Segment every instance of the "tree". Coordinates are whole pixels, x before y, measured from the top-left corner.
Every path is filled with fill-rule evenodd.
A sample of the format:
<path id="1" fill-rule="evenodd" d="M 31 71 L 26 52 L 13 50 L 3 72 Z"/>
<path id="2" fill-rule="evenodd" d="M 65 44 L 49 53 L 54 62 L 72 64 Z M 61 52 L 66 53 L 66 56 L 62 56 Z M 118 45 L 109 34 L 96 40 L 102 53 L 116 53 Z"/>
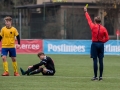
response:
<path id="1" fill-rule="evenodd" d="M 36 4 L 37 0 L 20 0 L 21 5 L 34 4 Z"/>
<path id="2" fill-rule="evenodd" d="M 100 12 L 103 14 L 104 14 L 105 24 L 109 24 L 107 26 L 110 30 L 113 26 L 114 30 L 115 30 L 119 29 L 120 31 L 120 0 L 96 0 L 97 5 L 99 6 L 101 10 L 104 10 L 104 13 Z M 107 31 L 111 34 L 112 34 L 111 31 Z M 113 32 L 114 34 L 114 31 Z"/>
<path id="3" fill-rule="evenodd" d="M 4 0 L 4 6 L 6 7 L 15 5 L 13 4 L 15 3 L 11 0 Z"/>

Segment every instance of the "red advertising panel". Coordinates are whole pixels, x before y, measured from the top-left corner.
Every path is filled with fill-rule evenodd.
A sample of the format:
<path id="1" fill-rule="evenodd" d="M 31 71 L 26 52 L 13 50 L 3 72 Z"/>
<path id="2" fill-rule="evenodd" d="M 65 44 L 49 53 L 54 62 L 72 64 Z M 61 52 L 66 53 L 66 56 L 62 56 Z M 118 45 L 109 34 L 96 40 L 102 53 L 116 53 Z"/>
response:
<path id="1" fill-rule="evenodd" d="M 16 49 L 17 53 L 22 54 L 33 54 L 37 53 L 41 51 L 43 51 L 43 41 L 41 40 L 34 40 L 30 39 L 32 40 L 21 40 L 21 45 L 19 49 Z M 0 53 L 1 51 L 1 41 L 0 43 Z M 17 45 L 17 40 L 16 43 Z"/>
<path id="2" fill-rule="evenodd" d="M 22 55 L 22 53 L 26 54 L 30 54 L 31 53 L 32 54 L 37 53 L 41 51 L 43 51 L 43 41 L 41 40 L 21 40 L 21 45 L 20 49 L 16 49 L 17 53 L 21 53 Z"/>

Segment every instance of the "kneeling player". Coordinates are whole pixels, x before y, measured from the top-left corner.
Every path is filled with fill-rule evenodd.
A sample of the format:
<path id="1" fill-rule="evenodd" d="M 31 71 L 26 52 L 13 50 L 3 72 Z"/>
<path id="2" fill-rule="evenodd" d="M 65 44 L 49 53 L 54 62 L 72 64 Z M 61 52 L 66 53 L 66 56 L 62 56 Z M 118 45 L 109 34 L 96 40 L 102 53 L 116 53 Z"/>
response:
<path id="1" fill-rule="evenodd" d="M 54 75 L 55 73 L 55 69 L 53 60 L 49 57 L 47 56 L 42 52 L 41 52 L 37 54 L 38 56 L 41 60 L 41 62 L 32 66 L 29 66 L 27 71 L 25 71 L 21 68 L 20 68 L 22 75 L 27 75 L 25 74 L 29 75 L 32 75 L 40 73 L 40 72 L 44 75 Z M 44 65 L 44 67 L 41 66 Z"/>

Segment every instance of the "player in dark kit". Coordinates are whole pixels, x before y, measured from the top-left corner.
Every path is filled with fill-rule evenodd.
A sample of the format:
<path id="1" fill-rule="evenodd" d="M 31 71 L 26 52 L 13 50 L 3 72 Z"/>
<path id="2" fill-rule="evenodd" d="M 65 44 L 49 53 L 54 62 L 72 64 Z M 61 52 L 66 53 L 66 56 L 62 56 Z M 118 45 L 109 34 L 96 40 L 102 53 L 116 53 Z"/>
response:
<path id="1" fill-rule="evenodd" d="M 98 80 L 97 75 L 98 67 L 97 62 L 98 62 L 97 58 L 99 58 L 99 67 L 100 73 L 99 80 L 101 81 L 102 80 L 103 68 L 103 64 L 104 50 L 104 43 L 106 43 L 109 39 L 108 33 L 105 27 L 100 24 L 101 22 L 101 20 L 99 16 L 95 17 L 94 20 L 94 24 L 92 21 L 87 11 L 87 7 L 84 7 L 85 15 L 91 30 L 92 34 L 92 38 L 91 51 L 91 58 L 93 58 L 93 62 L 94 72 L 94 77 L 92 78 L 93 82 L 94 80 Z"/>
<path id="2" fill-rule="evenodd" d="M 40 72 L 44 75 L 54 75 L 55 73 L 55 68 L 53 60 L 51 58 L 47 56 L 42 52 L 41 52 L 37 54 L 38 56 L 41 60 L 41 62 L 32 66 L 29 66 L 27 71 L 24 71 L 21 67 L 20 70 L 22 74 L 23 75 L 27 75 L 25 74 L 30 75 L 32 75 L 40 73 Z M 44 66 L 44 67 L 41 66 L 45 65 Z"/>

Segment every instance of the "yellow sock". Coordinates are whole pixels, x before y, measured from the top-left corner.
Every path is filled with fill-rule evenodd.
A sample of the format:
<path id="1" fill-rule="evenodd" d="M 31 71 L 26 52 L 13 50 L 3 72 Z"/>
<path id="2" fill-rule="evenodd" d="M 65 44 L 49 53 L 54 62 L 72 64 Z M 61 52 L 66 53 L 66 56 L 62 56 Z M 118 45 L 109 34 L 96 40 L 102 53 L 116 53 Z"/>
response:
<path id="1" fill-rule="evenodd" d="M 5 72 L 8 72 L 8 62 L 3 62 L 3 67 Z"/>
<path id="2" fill-rule="evenodd" d="M 18 72 L 17 63 L 18 62 L 12 62 L 13 67 L 14 71 L 14 72 Z"/>

